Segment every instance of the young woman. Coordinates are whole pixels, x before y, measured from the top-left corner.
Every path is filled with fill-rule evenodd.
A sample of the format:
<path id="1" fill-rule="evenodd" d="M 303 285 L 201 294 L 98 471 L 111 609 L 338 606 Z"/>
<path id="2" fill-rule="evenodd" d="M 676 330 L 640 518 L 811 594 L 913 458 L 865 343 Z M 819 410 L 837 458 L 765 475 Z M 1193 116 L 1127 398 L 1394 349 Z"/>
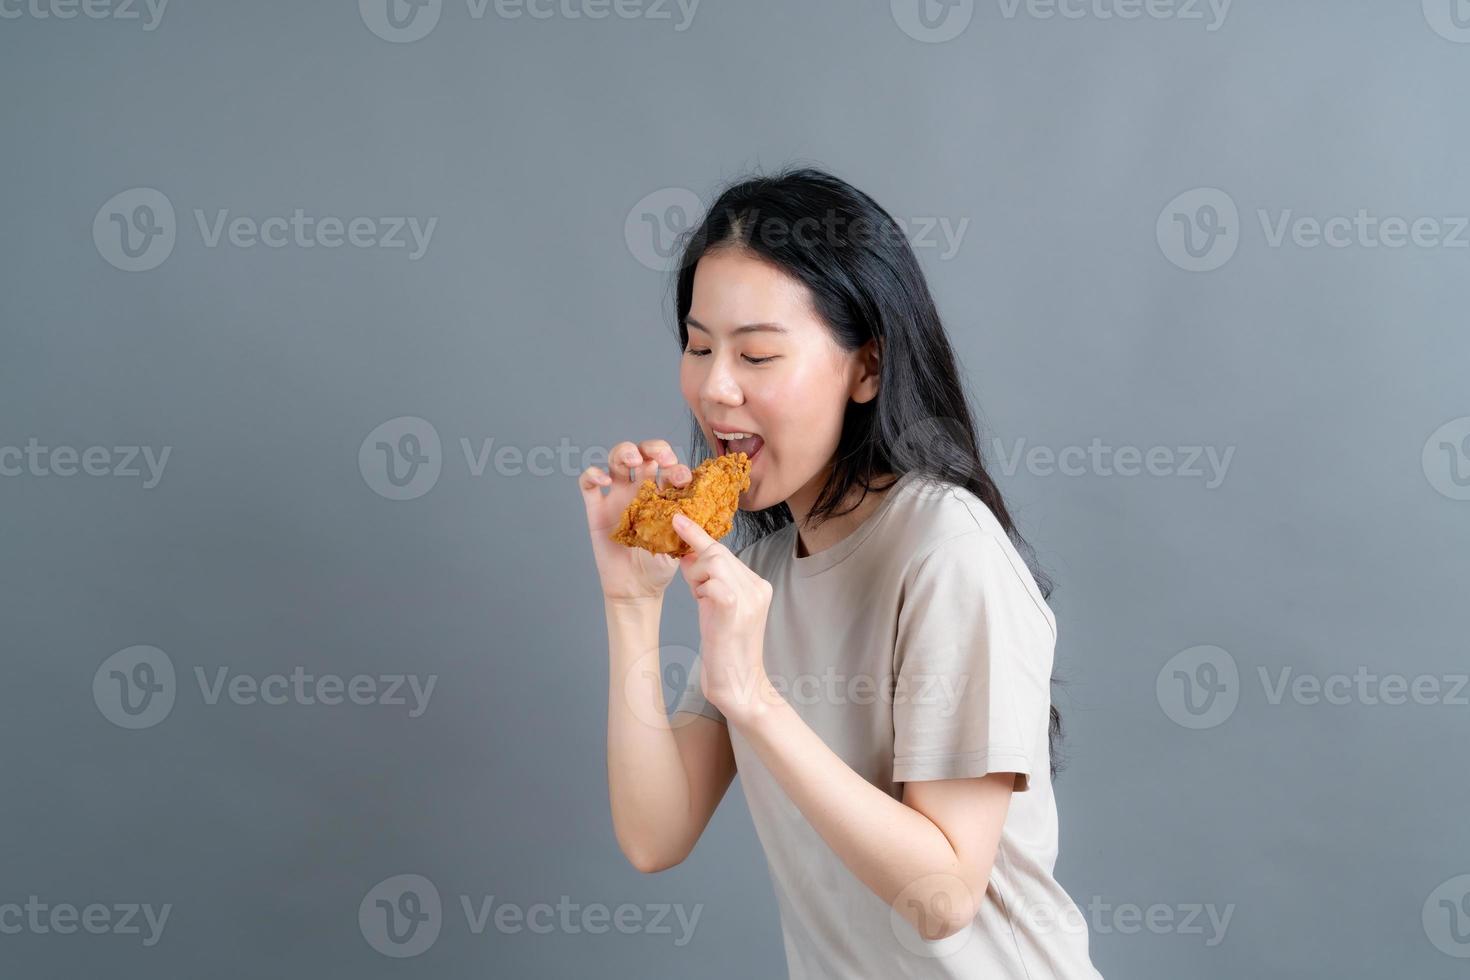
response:
<path id="1" fill-rule="evenodd" d="M 1053 877 L 1058 837 L 1052 740 L 1061 722 L 1049 699 L 1056 624 L 1017 530 L 984 466 L 955 357 L 913 252 L 893 218 L 866 194 L 820 170 L 800 169 L 738 182 L 721 195 L 686 241 L 676 283 L 681 390 L 693 415 L 694 460 L 736 450 L 751 456 L 750 487 L 741 497 L 731 549 L 688 521 L 675 524 L 694 552 L 681 560 L 615 544 L 607 537 L 644 478 L 682 487 L 692 476 L 663 439 L 618 443 L 606 471 L 592 466 L 579 478 L 603 592 L 610 644 L 608 767 L 615 836 L 634 867 L 650 873 L 678 864 L 690 853 L 738 770 L 775 887 L 791 977 L 1095 978 L 1083 915 Z M 670 719 L 657 678 L 661 597 L 677 571 L 699 604 L 700 660 Z"/>

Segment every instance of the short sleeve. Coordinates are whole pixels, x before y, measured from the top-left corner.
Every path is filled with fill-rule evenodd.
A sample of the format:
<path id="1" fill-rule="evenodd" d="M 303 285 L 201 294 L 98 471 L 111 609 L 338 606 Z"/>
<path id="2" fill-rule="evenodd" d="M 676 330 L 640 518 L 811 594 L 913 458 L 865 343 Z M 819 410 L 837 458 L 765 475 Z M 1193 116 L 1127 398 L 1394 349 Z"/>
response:
<path id="1" fill-rule="evenodd" d="M 671 714 L 681 711 L 688 711 L 696 713 L 728 725 L 727 719 L 719 709 L 707 700 L 702 691 L 700 681 L 702 669 L 702 655 L 697 655 L 688 675 L 687 683 Z"/>
<path id="2" fill-rule="evenodd" d="M 1055 638 L 1053 623 L 1028 569 L 1013 550 L 984 528 L 946 539 L 921 558 L 906 576 L 897 629 L 893 702 L 894 749 L 893 776 L 894 783 L 979 776 L 999 772 L 1017 773 L 1014 792 L 1028 790 L 1031 777 L 1049 765 L 1047 738 L 1050 715 L 1050 680 Z"/>

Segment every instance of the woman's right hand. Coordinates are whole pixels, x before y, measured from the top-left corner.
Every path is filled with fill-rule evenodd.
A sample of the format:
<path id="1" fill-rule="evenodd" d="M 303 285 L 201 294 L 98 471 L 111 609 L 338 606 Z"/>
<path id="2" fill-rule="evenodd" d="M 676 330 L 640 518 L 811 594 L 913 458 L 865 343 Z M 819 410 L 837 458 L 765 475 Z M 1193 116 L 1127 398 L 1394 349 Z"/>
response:
<path id="1" fill-rule="evenodd" d="M 596 466 L 590 466 L 579 476 L 579 486 L 583 496 L 593 552 L 605 598 L 620 600 L 658 600 L 680 567 L 677 558 L 614 542 L 609 537 L 644 480 L 654 478 L 657 471 L 659 488 L 687 485 L 693 477 L 690 468 L 680 463 L 667 440 L 651 439 L 636 444 L 630 441 L 619 442 L 609 453 L 610 475 Z M 601 491 L 604 487 L 612 488 L 606 495 Z"/>

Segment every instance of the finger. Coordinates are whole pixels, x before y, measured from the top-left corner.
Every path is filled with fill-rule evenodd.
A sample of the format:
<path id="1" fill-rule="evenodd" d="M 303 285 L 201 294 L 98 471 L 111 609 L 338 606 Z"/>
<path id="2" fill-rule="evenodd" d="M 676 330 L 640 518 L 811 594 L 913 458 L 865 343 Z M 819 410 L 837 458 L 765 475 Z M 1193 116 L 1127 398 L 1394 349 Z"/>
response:
<path id="1" fill-rule="evenodd" d="M 609 514 L 609 504 L 603 494 L 603 487 L 611 488 L 616 494 L 616 487 L 613 480 L 606 473 L 596 466 L 590 466 L 579 475 L 578 484 L 583 499 L 589 528 L 595 531 L 604 530 L 610 520 L 616 520 L 616 514 Z"/>
<path id="2" fill-rule="evenodd" d="M 612 478 L 620 482 L 626 482 L 636 479 L 631 472 L 645 461 L 635 444 L 630 441 L 623 441 L 614 446 L 609 452 L 609 467 Z"/>
<path id="3" fill-rule="evenodd" d="M 662 439 L 649 439 L 639 443 L 637 447 L 645 458 L 656 460 L 660 465 L 671 467 L 677 465 L 678 460 L 676 455 L 667 441 Z"/>
<path id="4" fill-rule="evenodd" d="M 735 595 L 733 589 L 724 581 L 717 579 L 710 579 L 695 590 L 696 598 L 705 599 L 720 605 L 728 605 L 732 603 Z"/>
<path id="5" fill-rule="evenodd" d="M 708 549 L 721 547 L 718 542 L 707 533 L 701 526 L 681 513 L 673 515 L 672 526 L 681 539 L 690 545 L 697 555 L 703 556 Z"/>
<path id="6" fill-rule="evenodd" d="M 606 472 L 599 467 L 592 465 L 583 470 L 578 478 L 583 490 L 591 489 L 595 486 L 606 486 L 612 481 Z"/>
<path id="7" fill-rule="evenodd" d="M 612 482 L 610 477 L 599 468 L 595 466 L 588 466 L 579 476 L 578 482 L 589 521 L 590 526 L 596 518 L 602 502 L 602 487 L 610 486 Z"/>
<path id="8" fill-rule="evenodd" d="M 682 487 L 688 484 L 692 479 L 692 471 L 686 466 L 681 464 L 671 469 L 662 469 L 660 473 L 660 488 L 665 488 L 669 486 Z"/>
<path id="9" fill-rule="evenodd" d="M 713 568 L 708 562 L 699 562 L 697 554 L 692 553 L 679 558 L 679 570 L 692 590 L 696 590 L 713 576 Z"/>
<path id="10" fill-rule="evenodd" d="M 637 485 L 646 480 L 655 482 L 659 465 L 655 459 L 645 456 L 642 462 L 630 470 L 630 481 Z"/>

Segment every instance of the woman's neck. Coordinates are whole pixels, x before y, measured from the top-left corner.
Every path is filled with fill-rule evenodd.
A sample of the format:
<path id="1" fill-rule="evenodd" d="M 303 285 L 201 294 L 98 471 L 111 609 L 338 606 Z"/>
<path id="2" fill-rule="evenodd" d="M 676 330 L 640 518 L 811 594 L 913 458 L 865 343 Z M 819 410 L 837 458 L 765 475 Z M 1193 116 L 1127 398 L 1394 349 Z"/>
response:
<path id="1" fill-rule="evenodd" d="M 839 513 L 857 502 L 853 510 L 828 517 L 815 527 L 807 527 L 806 522 L 828 475 L 824 472 L 786 501 L 797 527 L 796 557 L 808 557 L 835 545 L 862 524 L 882 502 L 891 486 L 891 474 L 879 474 L 870 481 L 881 486 L 885 489 L 870 489 L 865 493 L 861 485 L 851 487 L 846 497 L 836 509 Z"/>

